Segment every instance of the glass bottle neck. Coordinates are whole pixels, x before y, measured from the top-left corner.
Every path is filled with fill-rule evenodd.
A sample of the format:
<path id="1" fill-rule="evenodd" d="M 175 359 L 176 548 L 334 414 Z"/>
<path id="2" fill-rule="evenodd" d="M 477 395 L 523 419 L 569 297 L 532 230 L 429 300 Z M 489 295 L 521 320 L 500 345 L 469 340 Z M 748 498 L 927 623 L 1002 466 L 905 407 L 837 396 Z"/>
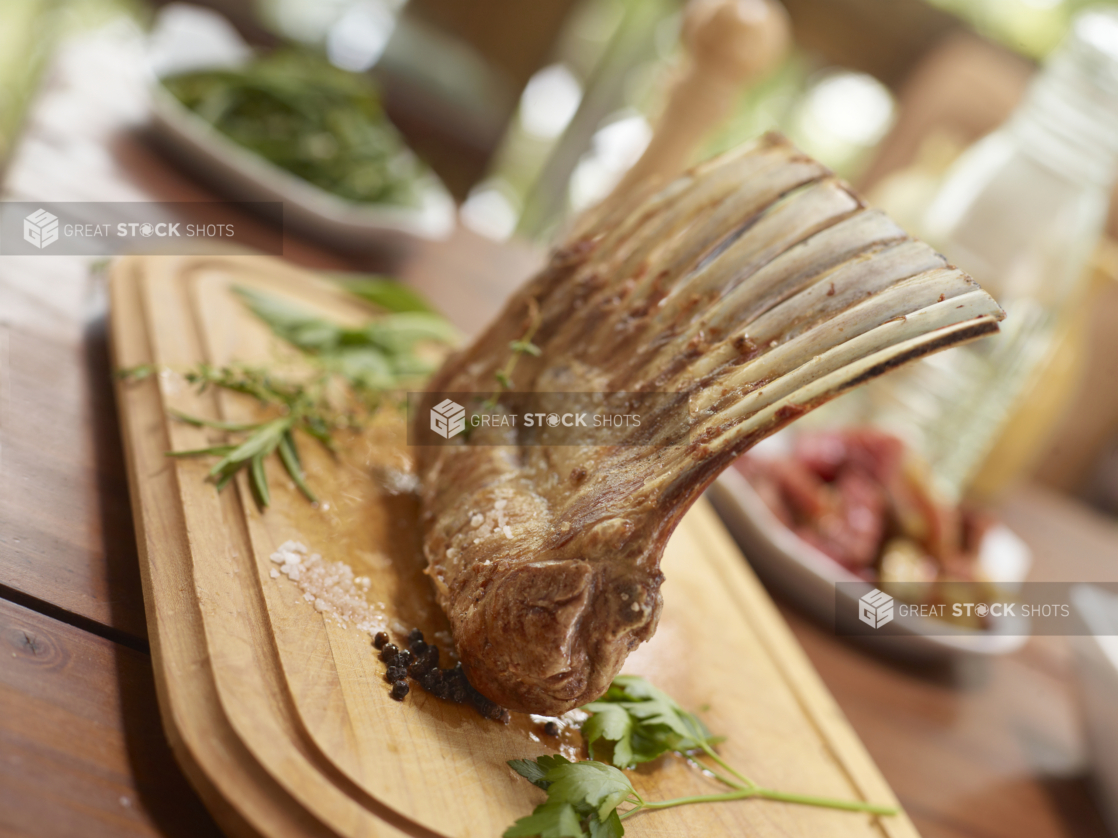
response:
<path id="1" fill-rule="evenodd" d="M 1077 55 L 1070 51 L 1059 51 L 1039 74 L 1029 89 L 1025 100 L 1005 127 L 1022 151 L 1047 167 L 1074 181 L 1109 189 L 1118 175 L 1118 96 L 1096 85 Z"/>

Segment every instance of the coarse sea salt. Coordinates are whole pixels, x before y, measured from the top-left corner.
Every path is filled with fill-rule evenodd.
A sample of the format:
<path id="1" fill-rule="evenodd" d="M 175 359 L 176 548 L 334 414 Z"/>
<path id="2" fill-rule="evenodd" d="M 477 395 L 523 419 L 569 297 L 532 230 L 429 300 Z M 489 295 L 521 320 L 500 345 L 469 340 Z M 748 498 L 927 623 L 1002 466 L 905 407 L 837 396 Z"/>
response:
<path id="1" fill-rule="evenodd" d="M 357 577 L 350 566 L 344 562 L 324 560 L 320 554 L 310 552 L 306 545 L 292 540 L 283 543 L 270 558 L 278 567 L 271 570 L 269 575 L 273 578 L 284 576 L 296 584 L 303 593 L 303 599 L 321 613 L 344 627 L 353 626 L 362 631 L 373 634 L 384 629 L 387 623 L 384 613 L 365 600 L 365 592 L 371 587 L 371 579 L 365 576 Z"/>

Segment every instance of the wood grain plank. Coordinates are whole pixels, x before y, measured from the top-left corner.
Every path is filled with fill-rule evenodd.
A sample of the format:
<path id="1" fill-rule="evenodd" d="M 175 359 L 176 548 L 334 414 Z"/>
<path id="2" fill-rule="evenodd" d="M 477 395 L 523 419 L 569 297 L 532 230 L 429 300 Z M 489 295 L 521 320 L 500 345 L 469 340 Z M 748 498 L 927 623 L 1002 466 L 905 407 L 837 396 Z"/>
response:
<path id="1" fill-rule="evenodd" d="M 67 323 L 48 332 L 21 323 L 5 329 L 6 353 L 0 364 L 0 389 L 4 390 L 0 415 L 0 445 L 4 446 L 0 471 L 0 583 L 27 596 L 53 604 L 61 610 L 110 628 L 142 645 L 146 632 L 124 466 L 113 401 L 103 318 L 103 304 L 92 304 L 85 324 Z M 14 296 L 4 277 L 13 267 L 5 259 L 0 266 L 0 313 Z M 96 287 L 90 279 L 80 294 L 97 296 Z M 32 273 L 48 287 L 51 279 Z"/>
<path id="2" fill-rule="evenodd" d="M 160 727 L 149 657 L 0 599 L 0 835 L 33 838 L 148 836 L 204 838 L 221 834 L 175 764 Z"/>

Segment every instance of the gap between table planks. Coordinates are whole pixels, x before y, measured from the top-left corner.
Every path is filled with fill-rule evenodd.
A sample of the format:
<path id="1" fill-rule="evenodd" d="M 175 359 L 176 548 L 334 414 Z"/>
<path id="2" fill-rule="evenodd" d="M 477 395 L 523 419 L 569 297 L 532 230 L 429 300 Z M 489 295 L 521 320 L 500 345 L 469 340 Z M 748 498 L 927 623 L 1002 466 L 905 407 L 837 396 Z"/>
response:
<path id="1" fill-rule="evenodd" d="M 504 761 L 555 751 L 526 716 L 505 727 L 415 690 L 402 705 L 392 701 L 367 635 L 318 614 L 288 579 L 271 580 L 269 556 L 278 544 L 294 537 L 330 559 L 346 558 L 372 577 L 371 599 L 386 603 L 387 615 L 432 630 L 444 625 L 417 564 L 414 531 L 392 519 L 406 504 L 381 492 L 350 492 L 360 481 L 373 482 L 361 465 L 368 445 L 400 445 L 400 429 L 387 420 L 335 463 L 313 443 L 300 444 L 308 476 L 332 511 L 311 507 L 269 462 L 273 506 L 261 515 L 241 477 L 221 496 L 204 479 L 209 461 L 166 458 L 163 452 L 204 446 L 214 432 L 167 419 L 166 408 L 239 422 L 257 410 L 243 398 L 187 387 L 178 373 L 198 363 L 266 362 L 285 350 L 227 289 L 232 284 L 250 285 L 356 324 L 369 313 L 322 279 L 264 257 L 132 257 L 116 261 L 111 272 L 111 341 L 117 368 L 155 363 L 171 372 L 117 385 L 159 700 L 166 731 L 180 763 L 219 822 L 233 836 L 495 836 L 541 801 L 544 795 L 513 774 Z M 664 554 L 664 611 L 656 637 L 632 655 L 625 671 L 645 675 L 689 707 L 699 708 L 711 729 L 728 737 L 721 749 L 726 760 L 763 785 L 789 791 L 894 804 L 895 798 L 712 511 L 702 500 L 684 519 Z M 906 815 L 884 818 L 755 800 L 651 812 L 626 821 L 627 835 L 915 836 Z M 717 789 L 679 759 L 666 758 L 631 774 L 638 792 L 650 801 Z"/>

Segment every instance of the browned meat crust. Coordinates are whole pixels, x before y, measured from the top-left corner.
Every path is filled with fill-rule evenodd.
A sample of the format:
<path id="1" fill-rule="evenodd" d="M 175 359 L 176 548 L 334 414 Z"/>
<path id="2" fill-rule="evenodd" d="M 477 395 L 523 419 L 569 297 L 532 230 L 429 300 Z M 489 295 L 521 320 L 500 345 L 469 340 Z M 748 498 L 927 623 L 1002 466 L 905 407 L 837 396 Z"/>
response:
<path id="1" fill-rule="evenodd" d="M 543 354 L 519 358 L 511 390 L 536 393 L 643 391 L 684 392 L 690 401 L 689 439 L 674 422 L 632 430 L 637 446 L 565 446 L 562 427 L 550 432 L 549 445 L 523 445 L 523 429 L 481 429 L 461 444 L 419 449 L 424 547 L 430 574 L 472 684 L 486 696 L 513 710 L 556 714 L 595 699 L 605 690 L 631 650 L 654 633 L 661 608 L 659 561 L 667 540 L 685 511 L 715 476 L 754 442 L 850 387 L 924 354 L 995 330 L 1002 311 L 973 281 L 856 197 L 844 183 L 774 134 L 698 168 L 651 197 L 590 218 L 553 256 L 549 265 L 512 297 L 502 314 L 474 344 L 450 358 L 431 383 L 429 391 L 487 392 L 530 321 L 539 323 L 533 339 Z"/>

